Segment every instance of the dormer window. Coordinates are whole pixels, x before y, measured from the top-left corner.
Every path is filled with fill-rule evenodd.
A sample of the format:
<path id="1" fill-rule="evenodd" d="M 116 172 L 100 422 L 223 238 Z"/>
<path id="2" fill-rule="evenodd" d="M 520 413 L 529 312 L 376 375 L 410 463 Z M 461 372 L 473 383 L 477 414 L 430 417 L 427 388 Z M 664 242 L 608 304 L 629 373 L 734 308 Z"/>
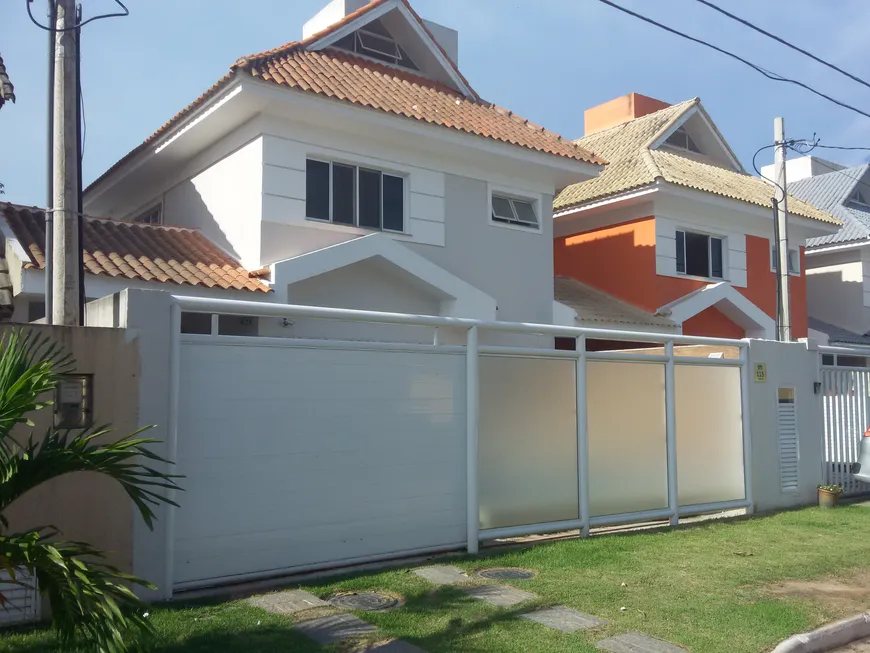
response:
<path id="1" fill-rule="evenodd" d="M 333 46 L 367 56 L 385 62 L 414 70 L 419 70 L 405 51 L 378 20 L 374 20 L 355 32 L 335 42 Z"/>
<path id="2" fill-rule="evenodd" d="M 141 213 L 132 219 L 133 222 L 145 224 L 158 225 L 162 224 L 163 220 L 162 211 L 162 206 L 158 204 Z"/>
<path id="3" fill-rule="evenodd" d="M 675 148 L 699 154 L 702 153 L 684 127 L 679 127 L 665 142 L 667 145 Z"/>
<path id="4" fill-rule="evenodd" d="M 861 205 L 866 208 L 870 210 L 870 202 L 867 201 L 866 196 L 860 189 L 856 189 L 850 197 L 850 202 Z"/>

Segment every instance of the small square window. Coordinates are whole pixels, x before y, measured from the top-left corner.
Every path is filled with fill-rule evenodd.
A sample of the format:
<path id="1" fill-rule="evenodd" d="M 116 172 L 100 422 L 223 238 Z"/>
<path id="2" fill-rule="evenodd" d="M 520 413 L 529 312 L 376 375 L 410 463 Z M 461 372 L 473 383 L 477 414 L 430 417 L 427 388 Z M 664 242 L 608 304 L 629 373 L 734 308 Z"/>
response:
<path id="1" fill-rule="evenodd" d="M 507 223 L 525 227 L 536 228 L 539 226 L 538 218 L 535 209 L 534 202 L 527 200 L 507 197 L 493 194 L 491 199 L 492 213 L 492 218 L 494 221 Z"/>

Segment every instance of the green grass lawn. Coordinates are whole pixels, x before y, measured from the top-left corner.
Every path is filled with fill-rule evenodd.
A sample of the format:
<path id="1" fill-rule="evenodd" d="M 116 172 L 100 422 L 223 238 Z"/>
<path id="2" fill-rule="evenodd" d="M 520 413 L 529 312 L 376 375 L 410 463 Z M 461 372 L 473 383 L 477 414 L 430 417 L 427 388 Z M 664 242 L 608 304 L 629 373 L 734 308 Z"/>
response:
<path id="1" fill-rule="evenodd" d="M 739 521 L 707 523 L 677 530 L 635 533 L 555 542 L 476 557 L 459 557 L 446 561 L 472 572 L 484 566 L 516 566 L 537 570 L 537 578 L 510 583 L 542 597 L 512 610 L 495 608 L 469 598 L 453 587 L 436 588 L 406 569 L 345 577 L 307 585 L 305 589 L 323 597 L 342 591 L 381 590 L 401 595 L 407 601 L 400 609 L 358 615 L 378 627 L 384 636 L 402 638 L 432 653 L 455 651 L 486 653 L 596 651 L 590 643 L 607 636 L 637 630 L 681 645 L 696 653 L 760 653 L 786 637 L 869 607 L 856 602 L 830 602 L 819 596 L 795 596 L 771 593 L 770 586 L 779 581 L 829 578 L 870 585 L 870 508 L 846 506 L 833 510 L 808 509 Z M 268 614 L 239 601 L 162 606 L 150 612 L 159 635 L 153 649 L 162 653 L 291 651 L 302 653 L 325 650 L 293 632 L 291 619 Z M 608 626 L 568 636 L 515 616 L 538 605 L 562 604 L 609 620 Z M 0 650 L 33 653 L 53 650 L 51 634 L 42 630 L 20 631 L 0 637 Z"/>

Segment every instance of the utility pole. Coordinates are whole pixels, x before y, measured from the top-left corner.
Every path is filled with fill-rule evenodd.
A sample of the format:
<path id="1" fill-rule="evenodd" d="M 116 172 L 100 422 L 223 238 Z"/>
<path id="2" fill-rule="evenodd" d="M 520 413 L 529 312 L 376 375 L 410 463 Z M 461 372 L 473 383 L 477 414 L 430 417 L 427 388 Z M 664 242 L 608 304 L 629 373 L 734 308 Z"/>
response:
<path id="1" fill-rule="evenodd" d="M 77 135 L 77 44 L 75 36 L 75 0 L 57 0 L 56 6 L 53 111 L 53 146 L 52 157 L 53 179 L 53 204 L 50 208 L 52 219 L 52 250 L 50 254 L 52 262 L 52 324 L 75 326 L 80 324 L 78 255 L 79 249 L 78 214 L 78 183 L 79 147 Z"/>
<path id="2" fill-rule="evenodd" d="M 787 219 L 788 214 L 786 188 L 786 145 L 784 133 L 784 121 L 783 117 L 777 117 L 774 122 L 775 140 L 775 160 L 776 238 L 777 281 L 779 290 L 778 297 L 781 304 L 778 308 L 777 333 L 778 340 L 787 342 L 791 340 L 790 317 L 790 296 L 788 263 L 789 255 Z"/>

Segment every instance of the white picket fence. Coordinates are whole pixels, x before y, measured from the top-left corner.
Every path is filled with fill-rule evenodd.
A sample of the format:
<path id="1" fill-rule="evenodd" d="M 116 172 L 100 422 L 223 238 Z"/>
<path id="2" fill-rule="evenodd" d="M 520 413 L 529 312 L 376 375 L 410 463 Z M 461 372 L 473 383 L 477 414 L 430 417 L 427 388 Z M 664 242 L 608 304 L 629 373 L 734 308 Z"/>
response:
<path id="1" fill-rule="evenodd" d="M 847 367 L 832 365 L 821 365 L 822 396 L 824 416 L 824 447 L 826 484 L 839 484 L 847 495 L 852 495 L 870 492 L 870 485 L 855 480 L 851 471 L 852 464 L 858 460 L 858 448 L 864 432 L 870 425 L 870 367 Z M 842 355 L 846 350 L 821 348 L 822 352 L 831 356 Z"/>
<path id="2" fill-rule="evenodd" d="M 0 627 L 34 622 L 40 618 L 40 601 L 35 582 L 25 570 L 18 568 L 14 582 L 7 571 L 0 569 L 0 591 L 6 601 L 0 609 Z"/>

